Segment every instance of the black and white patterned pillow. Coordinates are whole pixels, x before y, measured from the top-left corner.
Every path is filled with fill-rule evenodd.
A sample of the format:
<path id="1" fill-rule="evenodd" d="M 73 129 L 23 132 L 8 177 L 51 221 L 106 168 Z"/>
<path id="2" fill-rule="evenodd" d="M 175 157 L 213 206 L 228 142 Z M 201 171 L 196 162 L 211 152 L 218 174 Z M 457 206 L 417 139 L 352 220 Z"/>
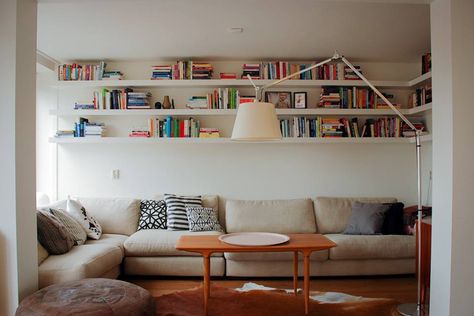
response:
<path id="1" fill-rule="evenodd" d="M 186 210 L 186 206 L 202 206 L 201 196 L 183 196 L 172 194 L 165 194 L 164 199 L 166 203 L 167 212 L 167 230 L 188 230 L 189 228 L 187 215 Z"/>
<path id="2" fill-rule="evenodd" d="M 189 231 L 197 232 L 198 231 L 223 231 L 218 219 L 217 211 L 212 208 L 187 206 L 186 209 L 189 225 Z"/>
<path id="3" fill-rule="evenodd" d="M 141 210 L 139 222 L 138 230 L 155 229 L 166 229 L 166 204 L 164 200 L 142 200 L 140 204 L 140 210 Z"/>

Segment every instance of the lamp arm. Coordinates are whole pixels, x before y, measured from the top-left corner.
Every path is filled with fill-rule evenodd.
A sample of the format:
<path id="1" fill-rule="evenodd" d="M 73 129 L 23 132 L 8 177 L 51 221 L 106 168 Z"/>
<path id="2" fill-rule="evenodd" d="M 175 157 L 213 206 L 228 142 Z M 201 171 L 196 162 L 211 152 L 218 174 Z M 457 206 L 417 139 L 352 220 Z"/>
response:
<path id="1" fill-rule="evenodd" d="M 413 123 L 394 106 L 378 89 L 363 76 L 361 72 L 356 69 L 345 57 L 341 57 L 341 59 L 353 72 L 357 74 L 357 76 L 363 80 L 379 97 L 396 113 L 410 128 L 416 132 L 417 130 Z"/>

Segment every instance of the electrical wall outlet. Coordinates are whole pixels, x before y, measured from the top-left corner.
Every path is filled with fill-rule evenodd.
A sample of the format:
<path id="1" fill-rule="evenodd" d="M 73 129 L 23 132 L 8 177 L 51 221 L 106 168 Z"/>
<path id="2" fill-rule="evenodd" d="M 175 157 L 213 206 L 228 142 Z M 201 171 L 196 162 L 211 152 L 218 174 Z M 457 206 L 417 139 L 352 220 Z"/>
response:
<path id="1" fill-rule="evenodd" d="M 120 170 L 118 169 L 113 169 L 112 172 L 112 179 L 117 180 L 120 178 Z"/>

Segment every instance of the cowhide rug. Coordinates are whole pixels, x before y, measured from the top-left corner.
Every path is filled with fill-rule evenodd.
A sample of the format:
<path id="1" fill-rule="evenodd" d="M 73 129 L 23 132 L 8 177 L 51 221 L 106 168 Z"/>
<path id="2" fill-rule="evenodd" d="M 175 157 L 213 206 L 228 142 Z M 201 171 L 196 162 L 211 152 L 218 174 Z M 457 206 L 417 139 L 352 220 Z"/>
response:
<path id="1" fill-rule="evenodd" d="M 216 286 L 212 286 L 209 302 L 209 316 L 225 315 L 234 316 L 295 316 L 304 315 L 304 299 L 300 289 L 298 295 L 294 297 L 293 290 L 279 290 L 262 286 L 254 283 L 246 283 L 242 288 L 234 289 Z M 397 301 L 390 299 L 366 298 L 353 296 L 341 293 L 331 292 L 311 292 L 311 297 L 309 309 L 309 315 L 332 316 L 393 316 L 398 315 L 396 309 Z M 190 290 L 182 291 L 156 297 L 157 316 L 195 316 L 204 315 L 203 306 L 203 288 L 198 288 Z"/>

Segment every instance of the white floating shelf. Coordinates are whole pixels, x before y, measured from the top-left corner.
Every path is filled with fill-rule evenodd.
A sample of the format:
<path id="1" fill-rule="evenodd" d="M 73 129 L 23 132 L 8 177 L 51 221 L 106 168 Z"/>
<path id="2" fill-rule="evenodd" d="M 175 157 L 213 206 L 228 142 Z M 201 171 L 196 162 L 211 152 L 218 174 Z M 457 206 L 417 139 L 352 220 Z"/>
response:
<path id="1" fill-rule="evenodd" d="M 431 79 L 432 77 L 431 71 L 426 73 L 408 82 L 409 86 L 412 87 L 423 83 Z"/>
<path id="2" fill-rule="evenodd" d="M 159 110 L 151 109 L 149 110 L 50 110 L 50 115 L 61 116 L 169 116 L 167 115 L 176 116 L 235 116 L 238 110 L 232 109 L 181 109 Z M 391 115 L 396 115 L 392 110 L 388 109 L 335 109 L 313 108 L 307 109 L 277 109 L 278 116 L 309 116 L 313 115 L 332 116 L 368 116 Z M 431 103 L 422 106 L 410 109 L 402 109 L 401 112 L 407 115 L 418 114 L 432 109 Z"/>
<path id="3" fill-rule="evenodd" d="M 419 114 L 424 112 L 431 111 L 432 109 L 432 103 L 428 103 L 414 108 L 406 109 L 403 111 L 401 112 L 407 115 Z"/>
<path id="4" fill-rule="evenodd" d="M 94 138 L 90 137 L 72 138 L 57 138 L 53 137 L 49 139 L 49 143 L 64 144 L 137 144 L 149 144 L 172 143 L 211 143 L 220 144 L 224 143 L 241 144 L 248 144 L 249 142 L 243 142 L 233 141 L 229 138 L 144 138 L 122 137 L 101 137 Z M 280 140 L 274 141 L 250 142 L 252 143 L 279 144 L 312 144 L 316 143 L 341 144 L 351 143 L 358 144 L 393 144 L 391 143 L 405 144 L 414 143 L 414 138 L 284 138 Z M 422 135 L 422 141 L 431 141 L 431 135 Z"/>
<path id="5" fill-rule="evenodd" d="M 176 88 L 203 87 L 252 87 L 251 83 L 245 79 L 221 79 L 199 80 L 146 80 L 109 80 L 57 81 L 54 86 L 58 88 L 75 87 L 109 87 L 113 88 L 128 87 L 155 87 L 159 88 L 172 87 Z M 276 88 L 294 87 L 307 88 L 325 86 L 367 86 L 362 80 L 288 80 L 278 85 Z M 431 78 L 431 73 L 428 73 L 409 81 L 381 81 L 379 80 L 371 81 L 376 87 L 389 88 L 408 88 L 423 82 Z M 274 80 L 253 80 L 257 86 L 262 86 L 274 82 Z"/>

